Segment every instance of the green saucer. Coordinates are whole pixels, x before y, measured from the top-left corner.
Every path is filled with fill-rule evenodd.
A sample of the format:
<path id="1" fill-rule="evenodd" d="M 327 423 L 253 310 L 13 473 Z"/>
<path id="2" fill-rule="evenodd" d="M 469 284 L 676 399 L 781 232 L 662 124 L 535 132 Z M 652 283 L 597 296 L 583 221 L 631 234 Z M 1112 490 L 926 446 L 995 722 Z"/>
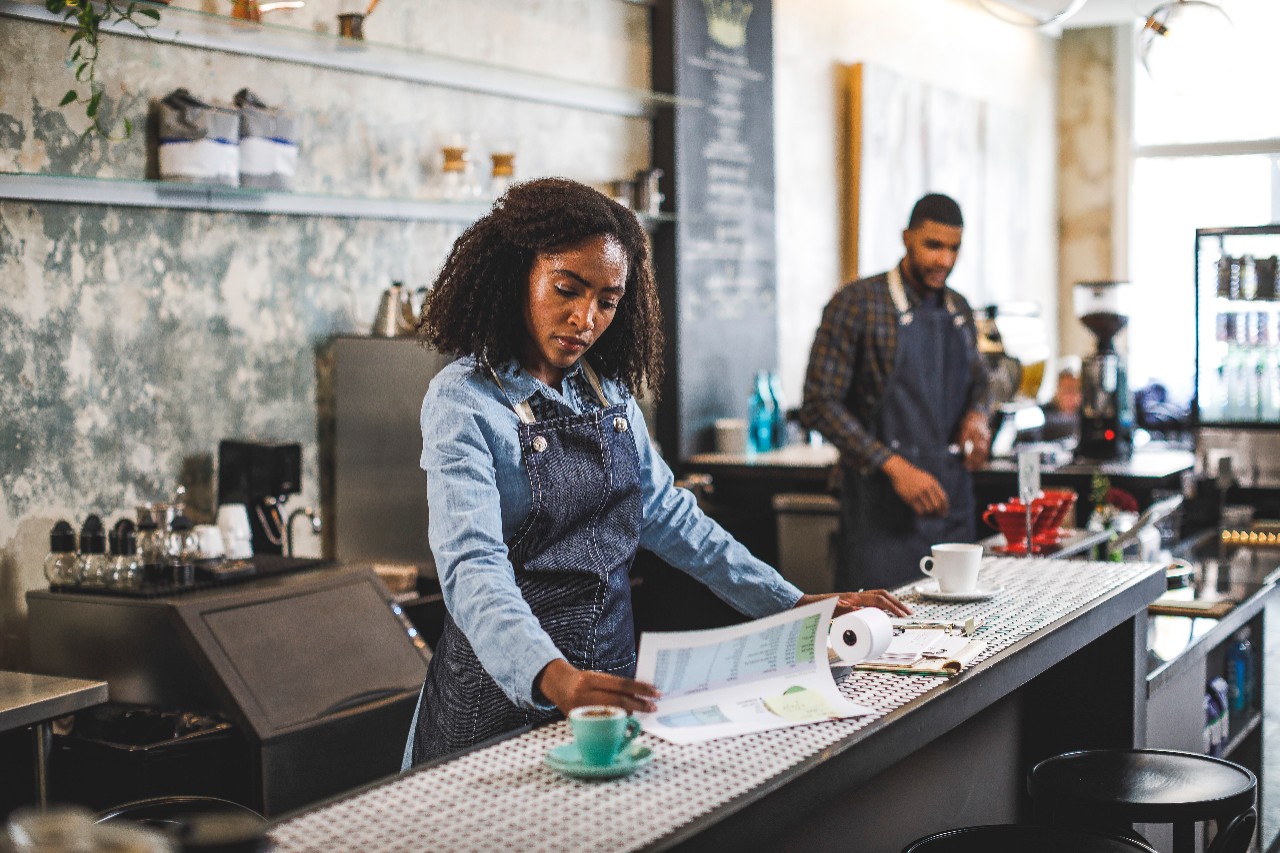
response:
<path id="1" fill-rule="evenodd" d="M 576 745 L 571 742 L 553 748 L 546 753 L 545 763 L 553 769 L 571 778 L 588 778 L 605 779 L 625 776 L 650 763 L 653 757 L 652 750 L 643 745 L 633 744 L 627 748 L 609 765 L 591 765 L 584 763 Z"/>

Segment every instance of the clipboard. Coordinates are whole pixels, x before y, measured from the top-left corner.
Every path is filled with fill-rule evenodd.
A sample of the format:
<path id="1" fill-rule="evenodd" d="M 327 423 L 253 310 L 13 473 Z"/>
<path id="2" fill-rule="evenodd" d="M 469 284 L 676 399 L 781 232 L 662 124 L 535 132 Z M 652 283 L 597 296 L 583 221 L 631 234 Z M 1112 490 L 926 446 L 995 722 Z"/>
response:
<path id="1" fill-rule="evenodd" d="M 949 677 L 957 675 L 986 649 L 988 643 L 984 640 L 977 639 L 969 641 L 954 654 L 946 658 L 925 656 L 909 665 L 864 663 L 855 665 L 854 669 L 864 671 L 887 672 L 901 674 Z"/>

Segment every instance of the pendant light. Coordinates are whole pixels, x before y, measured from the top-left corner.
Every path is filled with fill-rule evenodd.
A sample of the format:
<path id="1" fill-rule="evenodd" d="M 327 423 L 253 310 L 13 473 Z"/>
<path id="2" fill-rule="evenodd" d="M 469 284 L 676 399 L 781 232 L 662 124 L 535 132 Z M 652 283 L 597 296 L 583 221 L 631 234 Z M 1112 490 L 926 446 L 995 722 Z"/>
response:
<path id="1" fill-rule="evenodd" d="M 1172 0 L 1161 5 L 1151 12 L 1139 34 L 1139 58 L 1153 80 L 1159 85 L 1179 94 L 1189 94 L 1212 86 L 1232 57 L 1231 44 L 1234 28 L 1230 18 L 1220 5 L 1204 0 Z"/>
<path id="2" fill-rule="evenodd" d="M 1036 28 L 1060 24 L 1084 6 L 1086 0 L 978 0 L 980 6 L 994 16 L 1009 23 Z"/>

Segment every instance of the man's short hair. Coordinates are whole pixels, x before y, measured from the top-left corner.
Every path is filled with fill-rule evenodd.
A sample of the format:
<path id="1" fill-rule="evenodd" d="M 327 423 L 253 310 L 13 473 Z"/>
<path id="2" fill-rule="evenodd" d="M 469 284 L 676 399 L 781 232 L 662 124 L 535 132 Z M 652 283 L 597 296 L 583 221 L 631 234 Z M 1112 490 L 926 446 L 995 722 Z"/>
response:
<path id="1" fill-rule="evenodd" d="M 932 193 L 924 196 L 917 201 L 911 212 L 908 224 L 908 230 L 920 227 L 927 220 L 936 222 L 948 226 L 963 227 L 963 219 L 960 208 L 957 202 L 949 196 L 938 193 Z"/>

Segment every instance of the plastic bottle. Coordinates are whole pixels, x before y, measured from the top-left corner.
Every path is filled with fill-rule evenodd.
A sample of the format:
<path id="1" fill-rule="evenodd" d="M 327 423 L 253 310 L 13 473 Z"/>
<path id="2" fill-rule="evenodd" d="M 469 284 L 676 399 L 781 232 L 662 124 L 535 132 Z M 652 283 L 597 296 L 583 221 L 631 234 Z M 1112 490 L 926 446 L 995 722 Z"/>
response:
<path id="1" fill-rule="evenodd" d="M 775 405 L 769 388 L 768 375 L 763 371 L 758 371 L 755 376 L 753 392 L 748 404 L 748 452 L 767 452 L 773 448 L 773 430 Z"/>
<path id="2" fill-rule="evenodd" d="M 787 429 L 786 408 L 782 392 L 780 379 L 776 373 L 768 373 L 768 385 L 771 399 L 774 407 L 772 427 L 772 445 L 775 450 L 784 447 L 788 444 Z"/>
<path id="3" fill-rule="evenodd" d="M 1234 635 L 1225 656 L 1226 677 L 1229 689 L 1229 708 L 1234 713 L 1240 713 L 1255 707 L 1255 666 L 1249 628 L 1244 627 Z"/>
<path id="4" fill-rule="evenodd" d="M 76 552 L 76 537 L 74 529 L 69 522 L 60 519 L 50 531 L 50 552 L 44 562 L 44 572 L 46 579 L 51 586 L 75 586 L 79 581 L 78 558 Z"/>
<path id="5" fill-rule="evenodd" d="M 90 514 L 85 520 L 79 533 L 79 548 L 80 554 L 78 567 L 81 586 L 98 587 L 105 586 L 110 570 L 110 563 L 106 555 L 106 535 L 100 517 Z"/>

